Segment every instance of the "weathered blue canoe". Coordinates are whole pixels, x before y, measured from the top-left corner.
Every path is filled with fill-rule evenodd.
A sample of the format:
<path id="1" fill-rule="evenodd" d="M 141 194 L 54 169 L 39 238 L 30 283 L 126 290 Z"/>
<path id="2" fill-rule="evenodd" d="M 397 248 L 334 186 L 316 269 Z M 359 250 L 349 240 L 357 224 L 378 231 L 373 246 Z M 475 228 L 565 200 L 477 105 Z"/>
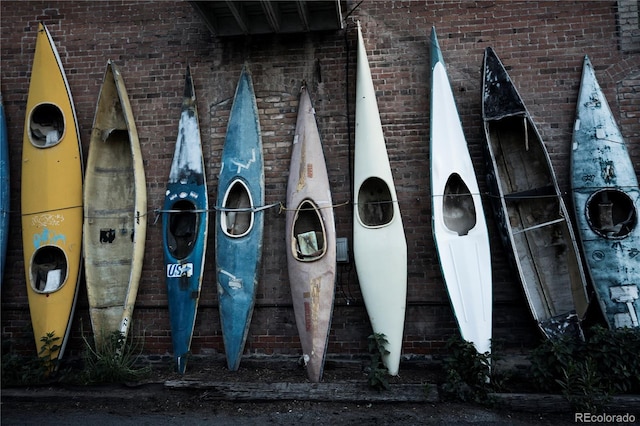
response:
<path id="1" fill-rule="evenodd" d="M 4 270 L 9 233 L 9 228 L 10 194 L 9 190 L 10 186 L 9 159 L 8 148 L 8 137 L 5 113 L 1 93 L 0 95 L 0 287 L 3 281 Z"/>
<path id="2" fill-rule="evenodd" d="M 540 135 L 524 103 L 505 68 L 491 47 L 485 50 L 483 73 L 483 100 L 482 110 L 485 132 L 485 146 L 488 186 L 492 194 L 491 200 L 503 241 L 514 270 L 517 274 L 534 319 L 546 337 L 551 338 L 567 334 L 582 335 L 579 320 L 584 318 L 588 305 L 585 275 L 577 243 L 565 204 L 560 191 L 550 158 Z"/>
<path id="3" fill-rule="evenodd" d="M 264 203 L 264 172 L 261 137 L 256 100 L 249 72 L 243 67 L 230 114 L 222 157 L 219 179 L 216 209 L 216 268 L 220 317 L 228 367 L 232 372 L 238 369 L 248 332 L 254 307 L 261 261 L 263 232 L 263 212 L 259 209 Z"/>
<path id="4" fill-rule="evenodd" d="M 640 280 L 640 228 L 637 223 L 640 212 L 640 190 L 632 162 L 620 131 L 597 80 L 590 59 L 585 56 L 573 136 L 571 167 L 572 191 L 579 234 L 589 273 L 605 318 L 611 328 L 639 327 L 640 305 L 638 298 Z"/>
<path id="5" fill-rule="evenodd" d="M 163 246 L 173 348 L 177 371 L 182 375 L 185 371 L 194 328 L 204 269 L 208 227 L 208 197 L 194 85 L 189 67 L 187 67 L 182 108 L 178 129 L 178 134 L 163 207 Z"/>

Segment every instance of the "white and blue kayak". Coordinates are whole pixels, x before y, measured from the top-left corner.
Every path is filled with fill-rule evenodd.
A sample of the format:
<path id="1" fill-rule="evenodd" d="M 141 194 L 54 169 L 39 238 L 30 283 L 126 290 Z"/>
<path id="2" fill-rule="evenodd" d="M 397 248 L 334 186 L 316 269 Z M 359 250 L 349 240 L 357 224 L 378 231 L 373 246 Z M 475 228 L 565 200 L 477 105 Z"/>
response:
<path id="1" fill-rule="evenodd" d="M 640 279 L 640 228 L 638 221 L 640 214 L 640 191 L 636 174 L 626 144 L 597 80 L 594 70 L 589 58 L 585 56 L 578 100 L 571 155 L 571 181 L 578 231 L 587 266 L 598 300 L 607 323 L 612 328 L 639 327 L 640 307 L 639 293 Z"/>
<path id="2" fill-rule="evenodd" d="M 431 86 L 430 156 L 432 213 L 432 228 L 443 277 L 460 331 L 463 339 L 473 343 L 479 353 L 490 353 L 492 331 L 492 279 L 489 237 L 477 180 L 455 102 L 436 32 L 434 27 L 431 33 L 431 67 L 432 71 Z"/>

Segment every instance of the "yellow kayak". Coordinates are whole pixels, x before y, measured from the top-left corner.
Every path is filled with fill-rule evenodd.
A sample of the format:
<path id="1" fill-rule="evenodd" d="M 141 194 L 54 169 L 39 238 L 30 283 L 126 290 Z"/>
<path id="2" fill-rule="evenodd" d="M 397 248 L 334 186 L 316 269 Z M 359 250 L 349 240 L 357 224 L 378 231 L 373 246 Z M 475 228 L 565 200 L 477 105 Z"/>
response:
<path id="1" fill-rule="evenodd" d="M 43 24 L 39 24 L 27 102 L 23 140 L 21 194 L 23 248 L 28 297 L 36 348 L 40 352 L 44 338 L 52 333 L 58 349 L 50 353 L 41 354 L 54 360 L 62 357 L 68 338 L 74 310 L 82 261 L 82 226 L 83 214 L 82 199 L 83 169 L 81 145 L 73 102 L 61 61 L 50 34 Z"/>

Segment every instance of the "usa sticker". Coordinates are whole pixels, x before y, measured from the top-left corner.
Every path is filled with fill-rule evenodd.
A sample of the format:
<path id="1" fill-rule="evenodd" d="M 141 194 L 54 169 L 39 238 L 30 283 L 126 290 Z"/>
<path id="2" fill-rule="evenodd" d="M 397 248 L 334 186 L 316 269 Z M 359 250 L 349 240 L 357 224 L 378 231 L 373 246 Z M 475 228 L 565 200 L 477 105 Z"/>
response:
<path id="1" fill-rule="evenodd" d="M 172 278 L 176 278 L 184 276 L 191 277 L 193 274 L 193 263 L 187 263 L 185 264 L 167 264 L 167 277 Z"/>

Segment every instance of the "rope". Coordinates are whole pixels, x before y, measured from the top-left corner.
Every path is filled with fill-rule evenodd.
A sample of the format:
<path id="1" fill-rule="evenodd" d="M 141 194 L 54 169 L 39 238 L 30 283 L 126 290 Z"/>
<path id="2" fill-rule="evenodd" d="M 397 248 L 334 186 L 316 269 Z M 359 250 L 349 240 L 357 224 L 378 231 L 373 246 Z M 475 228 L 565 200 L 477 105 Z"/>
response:
<path id="1" fill-rule="evenodd" d="M 354 205 L 358 205 L 362 204 L 363 205 L 382 204 L 391 204 L 400 202 L 397 200 L 391 200 L 389 201 L 375 201 L 360 203 L 355 202 Z"/>
<path id="2" fill-rule="evenodd" d="M 269 209 L 282 204 L 281 202 L 277 202 L 272 204 L 258 207 L 236 208 L 229 208 L 216 206 L 215 205 L 214 210 L 218 211 L 229 212 L 257 212 Z"/>
<path id="3" fill-rule="evenodd" d="M 285 211 L 312 211 L 316 210 L 316 208 L 303 208 L 299 209 L 293 208 L 288 208 L 285 206 L 281 204 L 280 213 L 281 213 Z M 349 204 L 349 201 L 345 201 L 345 202 L 337 204 L 328 205 L 328 206 L 317 207 L 317 209 L 325 209 L 332 208 L 341 207 Z"/>

